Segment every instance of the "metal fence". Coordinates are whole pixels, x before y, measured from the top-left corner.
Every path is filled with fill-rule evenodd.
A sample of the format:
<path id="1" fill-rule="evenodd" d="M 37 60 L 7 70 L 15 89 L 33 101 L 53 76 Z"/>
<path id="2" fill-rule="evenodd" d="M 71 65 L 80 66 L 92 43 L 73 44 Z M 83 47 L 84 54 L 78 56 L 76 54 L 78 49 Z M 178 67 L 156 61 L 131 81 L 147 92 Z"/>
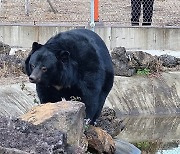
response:
<path id="1" fill-rule="evenodd" d="M 120 0 L 112 0 L 111 2 L 109 1 L 107 2 L 103 1 L 101 2 L 100 15 L 100 20 L 101 18 L 104 22 L 108 22 L 110 21 L 114 23 L 119 23 L 120 25 L 127 26 L 131 25 L 131 21 L 133 21 L 137 24 L 139 19 L 139 25 L 142 25 L 143 22 L 145 23 L 151 22 L 151 18 L 152 20 L 152 26 L 161 26 L 159 27 L 166 26 L 180 26 L 180 0 Z M 143 21 L 143 17 L 144 17 L 144 21 Z"/>
<path id="2" fill-rule="evenodd" d="M 0 21 L 3 25 L 3 23 L 63 23 L 72 24 L 85 25 L 89 24 L 90 20 L 90 0 L 10 0 L 0 0 Z M 144 25 L 152 23 L 152 26 L 160 26 L 158 27 L 167 26 L 171 26 L 180 27 L 180 0 L 108 0 L 99 0 L 99 22 L 108 25 L 117 25 L 124 26 L 139 25 L 139 26 Z"/>

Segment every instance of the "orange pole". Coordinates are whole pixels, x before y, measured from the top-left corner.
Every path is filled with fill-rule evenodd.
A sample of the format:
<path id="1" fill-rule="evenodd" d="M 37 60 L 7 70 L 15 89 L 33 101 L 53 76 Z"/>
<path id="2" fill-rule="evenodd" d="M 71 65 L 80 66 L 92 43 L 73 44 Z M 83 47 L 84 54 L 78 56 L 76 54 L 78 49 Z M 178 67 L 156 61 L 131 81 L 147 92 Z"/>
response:
<path id="1" fill-rule="evenodd" d="M 99 0 L 94 0 L 94 21 L 97 22 L 99 21 Z"/>

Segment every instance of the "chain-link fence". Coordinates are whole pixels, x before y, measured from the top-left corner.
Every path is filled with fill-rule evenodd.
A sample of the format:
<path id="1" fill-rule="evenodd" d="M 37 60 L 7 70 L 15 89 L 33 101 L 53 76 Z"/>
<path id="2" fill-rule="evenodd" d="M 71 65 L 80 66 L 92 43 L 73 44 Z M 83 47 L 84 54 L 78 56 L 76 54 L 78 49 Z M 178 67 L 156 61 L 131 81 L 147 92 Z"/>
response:
<path id="1" fill-rule="evenodd" d="M 131 20 L 133 24 L 134 25 L 142 25 L 144 22 L 144 25 L 152 23 L 153 26 L 161 26 L 159 27 L 166 26 L 180 26 L 180 0 L 123 0 L 119 1 L 121 0 L 102 1 L 100 0 L 101 7 L 100 8 L 100 20 L 102 20 L 105 22 L 110 22 L 115 24 L 119 24 L 124 26 L 128 26 L 131 25 Z"/>
<path id="2" fill-rule="evenodd" d="M 0 22 L 3 23 L 53 23 L 65 23 L 83 25 L 87 25 L 90 21 L 90 0 L 10 0 L 0 0 Z M 142 25 L 163 26 L 173 26 L 180 27 L 180 0 L 108 0 L 99 0 L 99 21 L 107 25 L 116 25 L 125 26 L 138 25 Z"/>

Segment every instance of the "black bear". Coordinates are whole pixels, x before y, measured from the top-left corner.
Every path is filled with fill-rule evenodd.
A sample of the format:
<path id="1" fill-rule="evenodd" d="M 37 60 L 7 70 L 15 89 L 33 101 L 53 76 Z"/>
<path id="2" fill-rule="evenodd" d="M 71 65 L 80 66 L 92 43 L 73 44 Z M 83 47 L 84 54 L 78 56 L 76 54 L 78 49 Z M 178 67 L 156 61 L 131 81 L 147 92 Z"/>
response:
<path id="1" fill-rule="evenodd" d="M 113 85 L 114 75 L 113 67 L 110 55 L 108 50 L 104 42 L 95 32 L 85 29 L 74 29 L 66 32 L 62 32 L 51 38 L 43 45 L 34 42 L 32 46 L 32 50 L 25 61 L 25 67 L 26 73 L 29 77 L 29 81 L 36 84 L 36 90 L 41 103 L 54 102 L 61 101 L 63 97 L 67 100 L 71 100 L 71 96 L 81 98 L 82 103 L 85 103 L 86 109 L 86 118 L 90 120 L 90 124 L 94 124 L 94 123 L 100 114 L 104 104 L 105 100 L 111 89 Z"/>

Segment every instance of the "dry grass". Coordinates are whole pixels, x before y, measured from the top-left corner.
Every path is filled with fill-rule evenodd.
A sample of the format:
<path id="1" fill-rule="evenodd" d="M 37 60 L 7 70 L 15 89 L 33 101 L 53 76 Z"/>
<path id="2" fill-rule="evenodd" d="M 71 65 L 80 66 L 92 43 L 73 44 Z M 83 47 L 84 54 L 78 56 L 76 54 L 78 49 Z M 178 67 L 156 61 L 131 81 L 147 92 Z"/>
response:
<path id="1" fill-rule="evenodd" d="M 15 76 L 16 77 L 22 75 L 22 67 L 20 66 L 15 66 L 9 63 L 4 62 L 0 63 L 3 65 L 1 65 L 0 74 L 0 79 L 2 77 Z"/>
<path id="2" fill-rule="evenodd" d="M 14 77 L 18 77 L 24 74 L 23 72 L 23 68 L 24 60 L 27 56 L 29 52 L 30 51 L 23 51 L 19 50 L 14 54 L 16 55 L 11 55 L 1 54 L 0 57 L 0 78 Z"/>

